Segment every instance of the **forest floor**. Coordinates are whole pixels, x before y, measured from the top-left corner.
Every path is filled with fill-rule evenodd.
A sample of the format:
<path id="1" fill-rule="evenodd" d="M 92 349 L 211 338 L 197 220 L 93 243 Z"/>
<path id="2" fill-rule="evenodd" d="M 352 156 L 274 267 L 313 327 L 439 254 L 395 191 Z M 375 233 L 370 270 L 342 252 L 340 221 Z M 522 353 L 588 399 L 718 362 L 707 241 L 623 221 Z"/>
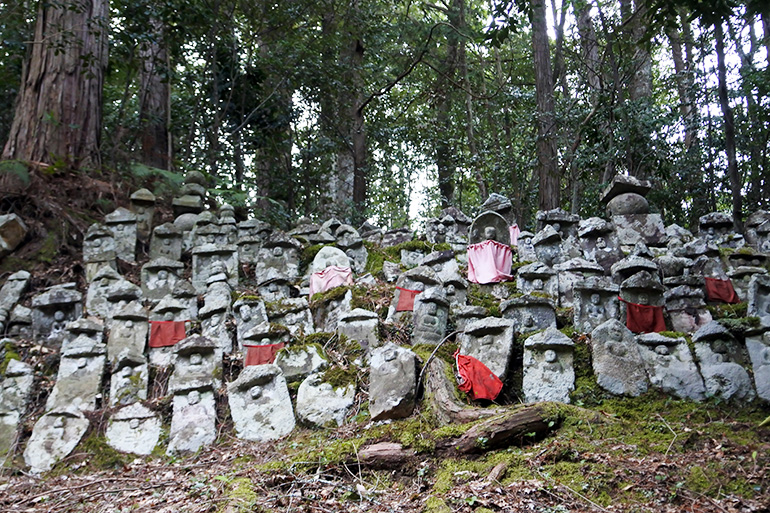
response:
<path id="1" fill-rule="evenodd" d="M 23 441 L 0 472 L 0 512 L 42 511 L 51 512 L 300 512 L 384 512 L 477 513 L 521 511 L 545 512 L 590 511 L 634 512 L 638 511 L 745 512 L 770 511 L 770 428 L 758 426 L 770 413 L 769 406 L 756 403 L 741 406 L 713 401 L 701 403 L 673 399 L 654 391 L 637 398 L 611 398 L 591 386 L 574 393 L 573 403 L 547 436 L 537 439 L 524 435 L 505 448 L 467 456 L 449 457 L 435 449 L 440 442 L 463 433 L 469 426 L 440 426 L 425 401 L 409 419 L 371 423 L 364 400 L 350 416 L 350 423 L 336 429 L 314 430 L 299 427 L 287 438 L 271 443 L 251 443 L 236 439 L 223 394 L 218 395 L 219 435 L 216 443 L 189 457 L 166 456 L 163 442 L 151 456 L 141 457 L 117 453 L 106 444 L 103 434 L 109 408 L 87 414 L 92 426 L 75 451 L 42 477 L 26 474 L 21 456 Z M 394 465 L 367 464 L 360 456 L 366 446 L 385 441 L 396 442 L 411 450 L 410 456 Z M 167 427 L 170 411 L 167 399 L 155 404 Z M 33 423 L 31 415 L 22 431 L 21 441 L 28 437 Z M 38 402 L 47 394 L 41 390 Z"/>
<path id="2" fill-rule="evenodd" d="M 29 341 L 20 341 L 20 356 L 35 367 L 37 377 L 34 404 L 25 418 L 19 443 L 0 469 L 0 512 L 280 512 L 418 512 L 443 513 L 628 511 L 749 512 L 770 511 L 770 427 L 758 427 L 770 413 L 768 404 L 693 403 L 650 392 L 638 398 L 613 398 L 595 386 L 585 340 L 575 341 L 584 356 L 573 399 L 574 413 L 563 415 L 545 438 L 523 437 L 508 447 L 469 456 L 449 457 L 435 450 L 437 442 L 461 434 L 468 426 L 440 426 L 425 401 L 409 419 L 373 424 L 368 417 L 365 378 L 360 381 L 357 407 L 344 427 L 318 431 L 299 427 L 287 438 L 271 443 L 250 443 L 236 439 L 223 393 L 218 394 L 219 435 L 216 444 L 188 457 L 166 456 L 164 443 L 150 456 L 140 457 L 117 453 L 107 445 L 103 435 L 109 408 L 87 414 L 92 426 L 77 448 L 47 474 L 36 477 L 25 472 L 21 453 L 53 383 L 58 357 Z M 79 257 L 80 238 L 89 224 L 124 201 L 126 187 L 82 176 L 65 174 L 48 177 L 45 182 L 34 176 L 24 195 L 3 198 L 3 211 L 14 209 L 32 221 L 30 241 L 21 251 L 1 262 L 0 279 L 21 267 L 33 271 L 32 290 L 58 283 L 83 280 Z M 395 468 L 382 468 L 362 463 L 360 452 L 367 444 L 393 440 L 414 453 Z M 168 427 L 171 411 L 169 398 L 154 394 L 153 405 Z M 136 269 L 120 269 L 126 275 Z"/>

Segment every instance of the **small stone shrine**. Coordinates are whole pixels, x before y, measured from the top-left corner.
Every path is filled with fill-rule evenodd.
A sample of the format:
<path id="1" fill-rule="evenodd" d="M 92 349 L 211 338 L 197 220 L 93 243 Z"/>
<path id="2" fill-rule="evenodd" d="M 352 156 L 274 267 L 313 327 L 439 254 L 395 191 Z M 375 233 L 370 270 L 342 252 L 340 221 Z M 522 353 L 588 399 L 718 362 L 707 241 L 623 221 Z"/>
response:
<path id="1" fill-rule="evenodd" d="M 569 394 L 575 388 L 575 375 L 573 365 L 574 357 L 573 352 L 574 344 L 571 339 L 560 332 L 554 327 L 549 327 L 543 331 L 527 338 L 524 343 L 524 372 L 522 390 L 527 403 L 542 401 L 554 401 L 566 403 L 570 402 Z"/>

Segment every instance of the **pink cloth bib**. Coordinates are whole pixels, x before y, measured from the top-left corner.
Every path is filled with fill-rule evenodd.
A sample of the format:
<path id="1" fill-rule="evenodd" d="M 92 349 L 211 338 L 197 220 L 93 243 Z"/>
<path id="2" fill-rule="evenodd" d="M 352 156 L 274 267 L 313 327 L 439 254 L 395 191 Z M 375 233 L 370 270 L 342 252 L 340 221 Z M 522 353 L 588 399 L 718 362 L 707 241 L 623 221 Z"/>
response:
<path id="1" fill-rule="evenodd" d="M 512 279 L 511 273 L 512 259 L 512 251 L 510 247 L 494 240 L 487 240 L 477 244 L 469 245 L 467 249 L 468 261 L 468 278 L 470 282 L 483 284 L 506 281 Z"/>

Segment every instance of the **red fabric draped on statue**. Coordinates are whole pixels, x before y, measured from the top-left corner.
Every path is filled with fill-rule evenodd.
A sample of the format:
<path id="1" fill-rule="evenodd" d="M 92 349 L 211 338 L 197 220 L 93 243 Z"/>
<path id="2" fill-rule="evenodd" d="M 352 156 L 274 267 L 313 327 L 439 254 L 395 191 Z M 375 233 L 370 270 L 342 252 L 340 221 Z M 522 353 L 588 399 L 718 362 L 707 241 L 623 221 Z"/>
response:
<path id="1" fill-rule="evenodd" d="M 421 291 L 407 289 L 400 287 L 396 287 L 399 291 L 398 301 L 396 305 L 396 312 L 405 311 L 413 311 L 415 298 Z"/>
<path id="2" fill-rule="evenodd" d="M 270 364 L 274 362 L 278 351 L 285 347 L 285 343 L 279 343 L 278 344 L 274 344 L 254 346 L 246 346 L 246 352 L 244 366 L 260 365 L 265 364 Z"/>
<path id="3" fill-rule="evenodd" d="M 468 264 L 468 278 L 470 282 L 483 284 L 506 281 L 511 279 L 512 253 L 511 247 L 494 240 L 487 240 L 480 243 L 467 246 Z"/>
<path id="4" fill-rule="evenodd" d="M 663 306 L 654 306 L 631 303 L 619 297 L 618 299 L 626 304 L 627 318 L 626 324 L 629 330 L 635 333 L 646 333 L 666 331 L 666 327 L 663 312 Z"/>
<path id="5" fill-rule="evenodd" d="M 172 346 L 186 337 L 185 321 L 150 321 L 150 330 L 149 347 L 154 348 L 167 347 Z"/>
<path id="6" fill-rule="evenodd" d="M 740 301 L 733 287 L 731 280 L 724 280 L 713 278 L 705 277 L 705 290 L 708 301 L 716 302 L 720 302 L 732 304 L 739 303 Z"/>
<path id="7" fill-rule="evenodd" d="M 473 399 L 483 399 L 494 400 L 499 394 L 503 386 L 502 381 L 487 367 L 482 362 L 477 359 L 467 355 L 461 355 L 458 350 L 454 355 L 456 359 L 457 369 L 462 381 L 459 385 L 460 390 L 470 394 Z"/>
<path id="8" fill-rule="evenodd" d="M 309 291 L 310 298 L 315 294 L 320 292 L 324 292 L 338 286 L 345 285 L 353 285 L 352 270 L 348 267 L 330 266 L 320 271 L 312 274 L 310 278 Z"/>
<path id="9" fill-rule="evenodd" d="M 521 231 L 517 224 L 514 223 L 514 224 L 509 227 L 511 245 L 514 246 L 518 246 L 518 239 L 520 235 Z"/>

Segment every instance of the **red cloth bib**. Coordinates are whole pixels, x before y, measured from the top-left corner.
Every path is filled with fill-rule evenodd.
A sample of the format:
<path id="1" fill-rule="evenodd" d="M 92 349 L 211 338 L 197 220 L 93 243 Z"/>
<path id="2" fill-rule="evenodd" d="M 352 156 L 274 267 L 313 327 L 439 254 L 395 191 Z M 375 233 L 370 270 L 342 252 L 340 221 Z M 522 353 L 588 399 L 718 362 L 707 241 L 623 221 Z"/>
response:
<path id="1" fill-rule="evenodd" d="M 455 355 L 458 373 L 463 381 L 458 385 L 460 390 L 470 394 L 473 399 L 483 399 L 494 400 L 499 394 L 502 389 L 503 385 L 502 381 L 487 367 L 482 362 L 477 359 L 467 355 L 461 355 L 458 350 Z"/>
<path id="2" fill-rule="evenodd" d="M 716 302 L 720 302 L 732 304 L 739 303 L 740 301 L 733 287 L 731 280 L 724 280 L 713 278 L 705 277 L 705 290 L 708 301 Z"/>
<path id="3" fill-rule="evenodd" d="M 150 321 L 150 330 L 149 347 L 154 348 L 167 347 L 172 346 L 186 337 L 185 321 Z"/>
<path id="4" fill-rule="evenodd" d="M 330 266 L 320 271 L 312 274 L 310 278 L 309 289 L 309 294 L 311 298 L 315 293 L 323 292 L 342 285 L 353 285 L 352 269 L 348 267 Z"/>
<path id="5" fill-rule="evenodd" d="M 415 298 L 421 291 L 407 289 L 400 287 L 395 287 L 400 291 L 396 308 L 396 312 L 405 311 L 413 311 Z"/>
<path id="6" fill-rule="evenodd" d="M 481 284 L 501 282 L 512 279 L 511 271 L 512 265 L 512 248 L 494 240 L 487 240 L 480 243 L 467 246 L 468 266 L 468 280 L 472 282 Z"/>
<path id="7" fill-rule="evenodd" d="M 663 312 L 663 306 L 642 305 L 628 302 L 619 297 L 618 299 L 626 304 L 627 318 L 626 324 L 629 330 L 635 333 L 646 333 L 666 331 L 666 327 Z"/>
<path id="8" fill-rule="evenodd" d="M 274 344 L 254 346 L 245 346 L 247 350 L 246 351 L 244 366 L 260 365 L 265 364 L 270 364 L 274 362 L 278 351 L 285 347 L 285 343 L 277 343 L 279 344 Z"/>

